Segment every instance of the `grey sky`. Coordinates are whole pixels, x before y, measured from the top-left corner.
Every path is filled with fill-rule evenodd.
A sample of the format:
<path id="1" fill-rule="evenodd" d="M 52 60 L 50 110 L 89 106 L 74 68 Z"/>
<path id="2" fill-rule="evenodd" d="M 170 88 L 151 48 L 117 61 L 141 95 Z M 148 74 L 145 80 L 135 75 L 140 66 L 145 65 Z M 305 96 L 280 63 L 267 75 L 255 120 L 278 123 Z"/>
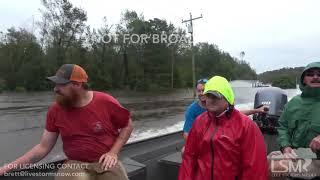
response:
<path id="1" fill-rule="evenodd" d="M 246 54 L 244 58 L 259 73 L 264 71 L 287 67 L 303 66 L 312 61 L 320 61 L 320 23 L 318 23 L 320 17 L 320 13 L 318 9 L 320 6 L 320 1 L 314 0 L 225 0 L 199 0 L 195 1 L 188 0 L 180 1 L 164 0 L 151 2 L 146 0 L 137 0 L 133 1 L 125 0 L 112 1 L 102 0 L 70 0 L 76 5 L 81 7 L 87 11 L 88 17 L 88 24 L 92 27 L 99 28 L 102 22 L 102 18 L 106 16 L 109 23 L 114 24 L 119 22 L 121 12 L 127 9 L 134 10 L 138 13 L 143 13 L 145 19 L 158 18 L 165 19 L 170 22 L 179 27 L 186 28 L 180 21 L 189 17 L 189 12 L 192 12 L 193 16 L 198 16 L 202 13 L 204 18 L 196 21 L 194 26 L 195 42 L 206 42 L 218 44 L 219 48 L 230 53 L 233 57 L 239 57 L 239 53 L 243 50 Z M 11 26 L 32 28 L 33 16 L 35 20 L 41 16 L 38 10 L 41 6 L 40 0 L 0 0 L 1 4 L 0 9 L 0 30 L 3 31 Z"/>

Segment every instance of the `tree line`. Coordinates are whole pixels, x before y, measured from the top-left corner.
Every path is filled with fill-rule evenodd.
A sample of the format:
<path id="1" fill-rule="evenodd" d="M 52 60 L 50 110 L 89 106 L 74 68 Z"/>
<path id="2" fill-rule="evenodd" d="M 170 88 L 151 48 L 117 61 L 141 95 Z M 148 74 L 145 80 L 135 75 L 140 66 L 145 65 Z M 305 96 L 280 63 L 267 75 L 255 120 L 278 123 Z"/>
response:
<path id="1" fill-rule="evenodd" d="M 296 84 L 299 84 L 301 74 L 303 71 L 304 67 L 297 67 L 293 68 L 283 68 L 276 70 L 271 71 L 267 71 L 258 75 L 258 79 L 263 82 L 266 83 L 271 83 L 272 85 L 273 86 L 283 88 L 283 89 L 296 88 Z"/>
<path id="2" fill-rule="evenodd" d="M 104 18 L 100 28 L 92 28 L 87 24 L 87 13 L 67 0 L 42 0 L 41 20 L 35 24 L 37 31 L 31 31 L 24 28 L 13 27 L 4 32 L 0 32 L 0 90 L 17 91 L 32 91 L 47 90 L 51 88 L 51 84 L 45 80 L 46 76 L 53 75 L 62 64 L 69 63 L 79 64 L 87 70 L 91 87 L 98 90 L 114 89 L 143 90 L 154 90 L 175 88 L 192 87 L 191 51 L 188 35 L 183 29 L 177 27 L 163 19 L 155 18 L 146 20 L 143 15 L 131 10 L 127 10 L 122 13 L 120 23 L 113 25 L 108 23 L 107 18 Z M 196 64 L 196 78 L 210 77 L 214 75 L 222 75 L 229 79 L 257 79 L 257 74 L 246 61 L 241 61 L 220 49 L 217 45 L 204 42 L 200 42 L 195 45 L 193 50 L 195 54 Z M 172 39 L 175 43 L 169 42 L 168 36 L 173 34 Z M 168 35 L 165 40 L 158 39 L 164 35 Z M 150 41 L 150 37 L 159 37 Z"/>

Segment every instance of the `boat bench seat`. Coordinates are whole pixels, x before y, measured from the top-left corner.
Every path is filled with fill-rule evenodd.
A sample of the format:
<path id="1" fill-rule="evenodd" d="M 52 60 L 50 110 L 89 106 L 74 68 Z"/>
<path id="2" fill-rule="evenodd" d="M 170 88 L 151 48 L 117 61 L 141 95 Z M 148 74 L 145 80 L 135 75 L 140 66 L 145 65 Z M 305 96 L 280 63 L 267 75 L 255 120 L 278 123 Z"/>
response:
<path id="1" fill-rule="evenodd" d="M 176 152 L 171 154 L 170 154 L 166 156 L 159 160 L 160 165 L 161 165 L 166 176 L 166 179 L 178 179 L 178 174 L 180 165 L 182 161 L 181 152 Z"/>
<path id="2" fill-rule="evenodd" d="M 133 160 L 134 159 L 128 158 L 125 158 L 121 159 L 121 161 L 123 164 L 125 168 L 127 173 L 130 180 L 145 180 L 146 178 L 146 167 L 145 165 Z"/>

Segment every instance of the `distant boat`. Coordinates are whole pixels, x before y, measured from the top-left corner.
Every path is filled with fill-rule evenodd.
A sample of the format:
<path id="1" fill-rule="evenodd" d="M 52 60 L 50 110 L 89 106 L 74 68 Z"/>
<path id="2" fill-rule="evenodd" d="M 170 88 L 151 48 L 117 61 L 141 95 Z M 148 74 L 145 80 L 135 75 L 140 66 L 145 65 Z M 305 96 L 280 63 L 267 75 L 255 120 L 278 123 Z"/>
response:
<path id="1" fill-rule="evenodd" d="M 252 83 L 252 87 L 271 87 L 271 85 L 269 84 L 264 84 L 263 82 L 259 81 L 255 81 L 253 82 Z"/>

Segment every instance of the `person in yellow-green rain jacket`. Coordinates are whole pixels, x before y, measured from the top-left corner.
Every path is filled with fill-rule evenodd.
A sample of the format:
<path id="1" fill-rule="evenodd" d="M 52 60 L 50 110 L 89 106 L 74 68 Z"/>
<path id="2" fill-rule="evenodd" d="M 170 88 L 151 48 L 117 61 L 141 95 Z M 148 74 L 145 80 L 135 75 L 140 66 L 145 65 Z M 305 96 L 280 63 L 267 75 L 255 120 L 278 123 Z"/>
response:
<path id="1" fill-rule="evenodd" d="M 242 180 L 252 179 L 259 180 L 268 180 L 268 168 L 266 154 L 266 148 L 263 137 L 259 129 L 253 121 L 247 116 L 234 108 L 234 94 L 230 85 L 226 79 L 220 76 L 213 76 L 205 85 L 204 93 L 206 100 L 206 106 L 207 111 L 198 116 L 193 125 L 190 132 L 185 146 L 185 150 L 182 156 L 182 163 L 179 172 L 179 180 L 211 180 L 215 179 L 220 180 L 233 180 L 237 179 Z"/>

